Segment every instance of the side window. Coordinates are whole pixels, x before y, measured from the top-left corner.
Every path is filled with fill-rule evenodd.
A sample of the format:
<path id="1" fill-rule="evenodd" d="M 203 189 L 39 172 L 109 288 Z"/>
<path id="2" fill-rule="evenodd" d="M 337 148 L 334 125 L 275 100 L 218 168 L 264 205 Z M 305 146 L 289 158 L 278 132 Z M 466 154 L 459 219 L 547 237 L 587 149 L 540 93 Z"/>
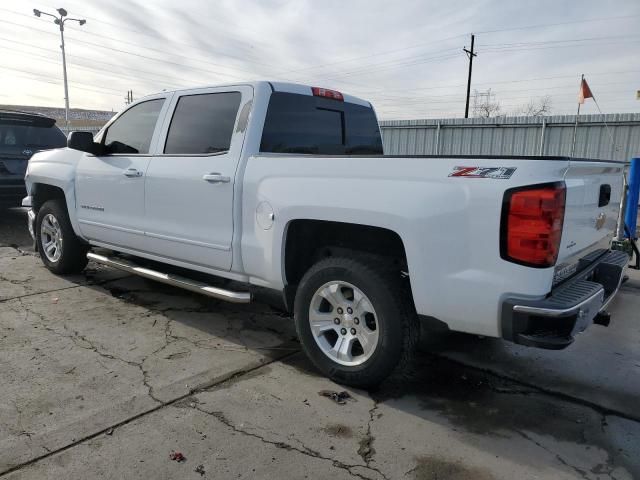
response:
<path id="1" fill-rule="evenodd" d="M 125 154 L 144 154 L 149 153 L 150 144 L 161 109 L 165 100 L 163 99 L 157 99 L 148 101 L 135 105 L 124 113 L 108 128 L 104 141 L 108 153 Z"/>
<path id="2" fill-rule="evenodd" d="M 223 152 L 229 150 L 235 122 L 241 99 L 240 91 L 219 93 L 189 95 L 180 97 L 174 112 L 168 132 L 164 150 L 164 154 L 203 154 Z"/>

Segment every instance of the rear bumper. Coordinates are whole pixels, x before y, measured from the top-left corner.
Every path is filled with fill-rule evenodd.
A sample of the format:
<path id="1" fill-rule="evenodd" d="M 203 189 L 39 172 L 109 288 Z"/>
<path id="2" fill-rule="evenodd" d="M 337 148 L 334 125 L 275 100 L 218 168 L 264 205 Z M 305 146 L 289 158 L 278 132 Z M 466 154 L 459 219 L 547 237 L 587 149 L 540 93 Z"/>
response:
<path id="1" fill-rule="evenodd" d="M 582 260 L 586 266 L 574 277 L 557 287 L 545 299 L 535 300 L 508 298 L 502 304 L 502 337 L 515 343 L 546 349 L 560 349 L 565 348 L 572 343 L 576 334 L 585 330 L 590 324 L 599 319 L 619 289 L 630 257 L 624 252 L 618 251 L 608 251 L 597 258 L 587 257 Z"/>

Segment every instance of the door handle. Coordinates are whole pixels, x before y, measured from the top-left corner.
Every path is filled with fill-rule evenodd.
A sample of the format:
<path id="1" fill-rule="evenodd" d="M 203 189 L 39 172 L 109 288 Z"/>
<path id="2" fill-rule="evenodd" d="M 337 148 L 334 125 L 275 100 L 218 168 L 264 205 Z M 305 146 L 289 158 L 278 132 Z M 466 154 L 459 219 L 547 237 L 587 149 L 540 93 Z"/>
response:
<path id="1" fill-rule="evenodd" d="M 220 173 L 211 173 L 207 174 L 205 174 L 202 178 L 206 181 L 212 183 L 229 183 L 230 181 L 230 177 L 221 175 Z"/>
<path id="2" fill-rule="evenodd" d="M 134 168 L 129 168 L 124 171 L 123 170 L 123 175 L 127 176 L 128 177 L 140 177 L 144 174 L 142 172 Z"/>

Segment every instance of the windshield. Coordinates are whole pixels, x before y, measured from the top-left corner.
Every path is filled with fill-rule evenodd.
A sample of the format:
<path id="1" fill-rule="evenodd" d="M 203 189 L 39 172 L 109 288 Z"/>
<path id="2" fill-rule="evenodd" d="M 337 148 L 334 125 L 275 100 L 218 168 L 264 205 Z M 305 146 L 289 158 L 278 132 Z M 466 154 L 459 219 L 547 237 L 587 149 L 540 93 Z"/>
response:
<path id="1" fill-rule="evenodd" d="M 0 150 L 5 151 L 14 151 L 20 149 L 45 149 L 60 148 L 66 146 L 66 137 L 60 129 L 55 126 L 47 127 L 29 125 L 9 124 L 0 124 Z"/>

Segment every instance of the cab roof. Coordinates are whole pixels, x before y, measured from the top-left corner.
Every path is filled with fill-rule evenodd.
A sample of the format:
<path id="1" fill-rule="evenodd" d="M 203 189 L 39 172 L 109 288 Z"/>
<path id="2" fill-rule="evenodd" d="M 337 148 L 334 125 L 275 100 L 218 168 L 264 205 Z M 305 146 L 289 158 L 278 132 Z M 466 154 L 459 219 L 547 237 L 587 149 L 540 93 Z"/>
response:
<path id="1" fill-rule="evenodd" d="M 263 87 L 267 86 L 273 92 L 285 92 L 313 96 L 312 86 L 308 85 L 294 83 L 273 81 L 261 80 L 262 81 L 241 82 L 237 82 L 225 84 L 201 86 L 185 89 L 166 90 L 170 93 L 181 93 L 200 88 L 210 88 L 229 87 L 245 85 L 251 86 L 258 90 Z M 345 102 L 357 104 L 368 107 L 372 107 L 369 101 L 341 92 Z"/>

